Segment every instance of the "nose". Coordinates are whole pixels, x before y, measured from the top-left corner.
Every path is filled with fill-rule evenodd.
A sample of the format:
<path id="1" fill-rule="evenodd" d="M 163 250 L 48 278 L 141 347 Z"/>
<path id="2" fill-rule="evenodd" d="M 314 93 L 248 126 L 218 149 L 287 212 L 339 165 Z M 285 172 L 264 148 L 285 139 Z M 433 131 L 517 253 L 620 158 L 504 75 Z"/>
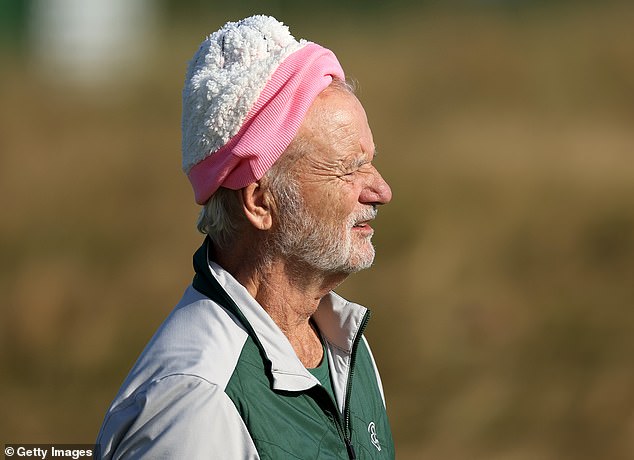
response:
<path id="1" fill-rule="evenodd" d="M 359 199 L 360 203 L 377 205 L 390 203 L 392 196 L 392 192 L 390 187 L 377 170 L 373 167 L 371 179 L 362 189 Z"/>

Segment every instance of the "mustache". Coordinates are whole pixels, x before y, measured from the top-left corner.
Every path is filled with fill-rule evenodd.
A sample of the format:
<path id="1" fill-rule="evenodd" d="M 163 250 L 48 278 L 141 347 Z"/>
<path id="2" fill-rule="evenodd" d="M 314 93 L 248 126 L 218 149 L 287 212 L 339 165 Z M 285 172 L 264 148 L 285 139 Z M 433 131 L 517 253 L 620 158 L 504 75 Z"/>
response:
<path id="1" fill-rule="evenodd" d="M 356 225 L 360 223 L 369 221 L 375 219 L 378 213 L 378 210 L 376 206 L 372 206 L 365 208 L 356 215 L 352 217 L 351 221 L 352 221 L 353 225 Z"/>

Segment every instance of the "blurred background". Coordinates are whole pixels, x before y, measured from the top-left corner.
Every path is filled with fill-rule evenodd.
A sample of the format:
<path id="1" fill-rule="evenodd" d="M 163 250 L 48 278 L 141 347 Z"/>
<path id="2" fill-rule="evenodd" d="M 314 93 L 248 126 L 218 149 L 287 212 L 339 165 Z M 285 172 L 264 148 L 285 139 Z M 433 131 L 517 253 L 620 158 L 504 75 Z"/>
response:
<path id="1" fill-rule="evenodd" d="M 394 201 L 380 211 L 376 226 L 377 259 L 374 268 L 350 278 L 338 292 L 374 309 L 368 333 L 381 368 L 399 459 L 541 460 L 634 459 L 634 6 L 631 2 L 522 0 L 293 2 L 289 0 L 232 2 L 157 0 L 0 0 L 0 407 L 0 432 L 5 443 L 93 442 L 105 412 L 137 355 L 192 279 L 191 256 L 202 240 L 195 230 L 197 210 L 190 187 L 180 168 L 180 96 L 186 65 L 203 38 L 226 22 L 256 13 L 272 14 L 290 25 L 292 33 L 332 48 L 359 86 L 380 153 L 376 164 L 393 187 Z"/>

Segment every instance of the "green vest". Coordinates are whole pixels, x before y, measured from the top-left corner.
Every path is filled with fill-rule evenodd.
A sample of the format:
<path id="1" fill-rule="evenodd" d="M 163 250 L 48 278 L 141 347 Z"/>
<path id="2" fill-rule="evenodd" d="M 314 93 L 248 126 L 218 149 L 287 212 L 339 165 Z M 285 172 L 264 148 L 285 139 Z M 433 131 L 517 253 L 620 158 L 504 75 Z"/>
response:
<path id="1" fill-rule="evenodd" d="M 343 409 L 341 413 L 325 388 L 318 384 L 302 391 L 287 391 L 273 388 L 272 364 L 253 329 L 236 304 L 209 272 L 207 260 L 208 239 L 194 256 L 195 277 L 193 283 L 194 288 L 222 306 L 237 318 L 249 335 L 225 391 L 237 408 L 262 459 L 393 459 L 395 454 L 392 436 L 373 360 L 362 334 L 369 318 L 369 311 L 365 314 L 354 339 L 347 367 L 342 370 L 340 362 L 331 363 L 331 372 L 337 374 L 345 373 L 347 381 Z M 326 349 L 335 346 L 325 340 Z"/>

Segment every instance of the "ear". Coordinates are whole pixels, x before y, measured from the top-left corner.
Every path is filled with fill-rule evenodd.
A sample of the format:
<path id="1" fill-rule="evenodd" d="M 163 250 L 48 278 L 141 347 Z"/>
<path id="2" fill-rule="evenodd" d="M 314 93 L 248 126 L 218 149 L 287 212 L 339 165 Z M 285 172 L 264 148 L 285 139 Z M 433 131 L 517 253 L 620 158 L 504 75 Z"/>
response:
<path id="1" fill-rule="evenodd" d="M 246 186 L 241 191 L 241 196 L 244 213 L 248 221 L 256 228 L 260 230 L 268 230 L 272 227 L 271 198 L 270 193 L 267 188 L 262 186 L 259 181 Z"/>

